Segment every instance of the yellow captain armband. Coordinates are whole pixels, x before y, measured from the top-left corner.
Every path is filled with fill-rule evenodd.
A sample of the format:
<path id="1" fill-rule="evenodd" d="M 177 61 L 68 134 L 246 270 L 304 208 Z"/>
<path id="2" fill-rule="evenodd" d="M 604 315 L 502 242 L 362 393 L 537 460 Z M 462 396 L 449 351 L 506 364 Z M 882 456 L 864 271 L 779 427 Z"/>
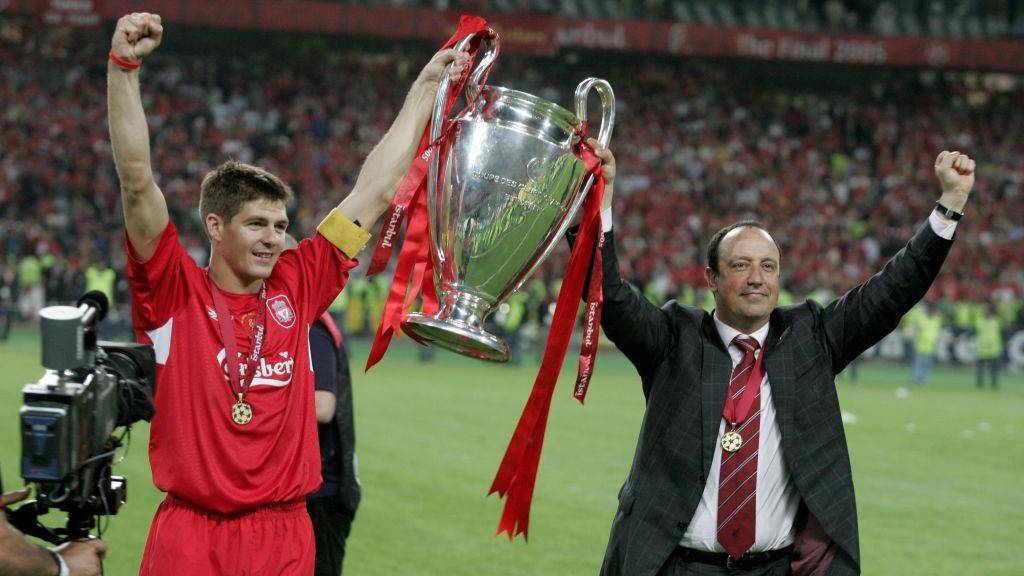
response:
<path id="1" fill-rule="evenodd" d="M 317 231 L 336 247 L 352 260 L 369 240 L 371 235 L 353 222 L 335 207 L 317 227 Z"/>

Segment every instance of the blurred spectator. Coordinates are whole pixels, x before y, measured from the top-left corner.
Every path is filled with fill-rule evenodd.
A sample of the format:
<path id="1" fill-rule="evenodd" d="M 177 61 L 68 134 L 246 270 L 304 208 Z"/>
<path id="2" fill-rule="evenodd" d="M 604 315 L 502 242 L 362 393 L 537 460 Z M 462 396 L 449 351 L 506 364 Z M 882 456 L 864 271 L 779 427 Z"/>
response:
<path id="1" fill-rule="evenodd" d="M 915 386 L 926 386 L 930 372 L 935 360 L 935 355 L 943 324 L 942 316 L 935 307 L 927 302 L 923 302 L 919 305 L 921 309 L 920 314 L 916 316 L 912 329 L 913 347 L 914 352 L 911 379 L 911 384 Z"/>
<path id="2" fill-rule="evenodd" d="M 990 378 L 990 385 L 993 390 L 998 388 L 998 375 L 1001 368 L 1003 353 L 1003 337 L 1001 321 L 993 305 L 989 304 L 984 306 L 975 321 L 975 330 L 977 341 L 977 361 L 976 384 L 978 389 L 982 389 L 984 384 L 984 377 L 987 371 Z"/>
<path id="3" fill-rule="evenodd" d="M 8 339 L 13 321 L 17 313 L 17 278 L 12 265 L 9 264 L 7 259 L 0 257 L 0 342 Z"/>
<path id="4" fill-rule="evenodd" d="M 45 304 L 45 291 L 43 281 L 43 265 L 41 259 L 34 254 L 30 253 L 22 257 L 17 264 L 17 279 L 20 290 L 19 309 L 22 319 L 28 320 L 36 317 Z"/>

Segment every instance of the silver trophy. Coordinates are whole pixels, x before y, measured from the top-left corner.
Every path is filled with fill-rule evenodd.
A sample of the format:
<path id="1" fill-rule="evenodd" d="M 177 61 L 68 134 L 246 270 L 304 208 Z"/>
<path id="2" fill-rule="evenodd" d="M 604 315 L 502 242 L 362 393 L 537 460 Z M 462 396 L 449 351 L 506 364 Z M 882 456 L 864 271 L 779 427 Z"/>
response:
<path id="1" fill-rule="evenodd" d="M 469 104 L 452 119 L 451 135 L 429 161 L 428 196 L 430 242 L 439 307 L 437 315 L 410 314 L 402 321 L 403 330 L 420 343 L 436 345 L 475 358 L 504 362 L 510 358 L 508 343 L 484 330 L 484 319 L 528 279 L 561 239 L 593 184 L 593 177 L 586 177 L 584 164 L 572 151 L 579 138 L 581 123 L 587 120 L 587 100 L 592 88 L 601 96 L 602 114 L 598 141 L 606 147 L 611 137 L 615 114 L 614 93 L 607 81 L 590 77 L 579 84 L 575 93 L 575 113 L 527 93 L 483 84 L 498 54 L 499 37 L 491 31 L 483 33 L 485 52 L 467 82 L 466 95 Z M 444 108 L 450 87 L 449 67 L 442 76 L 433 111 L 430 140 L 436 142 L 446 121 Z M 475 36 L 468 36 L 455 47 L 462 51 Z"/>

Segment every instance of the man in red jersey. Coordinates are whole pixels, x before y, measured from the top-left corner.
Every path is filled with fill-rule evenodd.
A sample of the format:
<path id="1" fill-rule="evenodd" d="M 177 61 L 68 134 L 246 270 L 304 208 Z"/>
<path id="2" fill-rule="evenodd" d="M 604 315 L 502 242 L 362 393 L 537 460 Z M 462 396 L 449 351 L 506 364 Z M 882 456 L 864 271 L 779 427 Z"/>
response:
<path id="1" fill-rule="evenodd" d="M 447 49 L 436 54 L 421 72 L 391 128 L 367 159 L 349 196 L 319 225 L 316 236 L 283 253 L 290 191 L 282 181 L 265 170 L 236 162 L 221 164 L 202 179 L 199 210 L 212 246 L 209 268 L 201 268 L 185 253 L 151 170 L 148 129 L 140 95 L 139 65 L 161 42 L 163 31 L 159 15 L 135 12 L 117 21 L 108 66 L 108 111 L 113 153 L 121 184 L 134 324 L 139 339 L 154 345 L 158 364 L 156 396 L 157 413 L 152 423 L 150 449 L 154 483 L 167 494 L 153 521 L 139 573 L 145 575 L 313 575 L 313 536 L 304 498 L 321 484 L 308 330 L 342 288 L 371 227 L 390 202 L 427 123 L 443 67 L 454 60 L 453 77 L 460 78 L 468 58 Z"/>

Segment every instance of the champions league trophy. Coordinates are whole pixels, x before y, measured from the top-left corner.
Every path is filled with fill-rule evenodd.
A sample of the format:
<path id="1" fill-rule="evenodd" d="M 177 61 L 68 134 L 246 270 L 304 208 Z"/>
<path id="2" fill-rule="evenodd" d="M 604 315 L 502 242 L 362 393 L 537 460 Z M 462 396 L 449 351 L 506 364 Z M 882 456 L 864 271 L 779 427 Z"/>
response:
<path id="1" fill-rule="evenodd" d="M 483 83 L 498 54 L 499 38 L 492 31 L 485 34 L 486 51 L 465 86 L 468 105 L 452 121 L 451 131 L 430 160 L 427 181 L 430 245 L 439 309 L 435 315 L 409 314 L 402 323 L 403 330 L 420 343 L 436 345 L 471 357 L 503 362 L 511 356 L 508 344 L 484 330 L 484 319 L 527 280 L 563 236 L 592 186 L 594 177 L 586 177 L 584 162 L 573 153 L 587 117 L 587 100 L 592 88 L 601 96 L 602 112 L 598 139 L 603 147 L 609 143 L 615 116 L 614 93 L 607 81 L 590 77 L 579 84 L 575 92 L 575 113 L 527 93 Z M 430 139 L 436 143 L 446 123 L 444 107 L 450 88 L 449 66 L 442 76 L 433 111 Z M 463 51 L 475 36 L 467 36 L 455 48 Z"/>

